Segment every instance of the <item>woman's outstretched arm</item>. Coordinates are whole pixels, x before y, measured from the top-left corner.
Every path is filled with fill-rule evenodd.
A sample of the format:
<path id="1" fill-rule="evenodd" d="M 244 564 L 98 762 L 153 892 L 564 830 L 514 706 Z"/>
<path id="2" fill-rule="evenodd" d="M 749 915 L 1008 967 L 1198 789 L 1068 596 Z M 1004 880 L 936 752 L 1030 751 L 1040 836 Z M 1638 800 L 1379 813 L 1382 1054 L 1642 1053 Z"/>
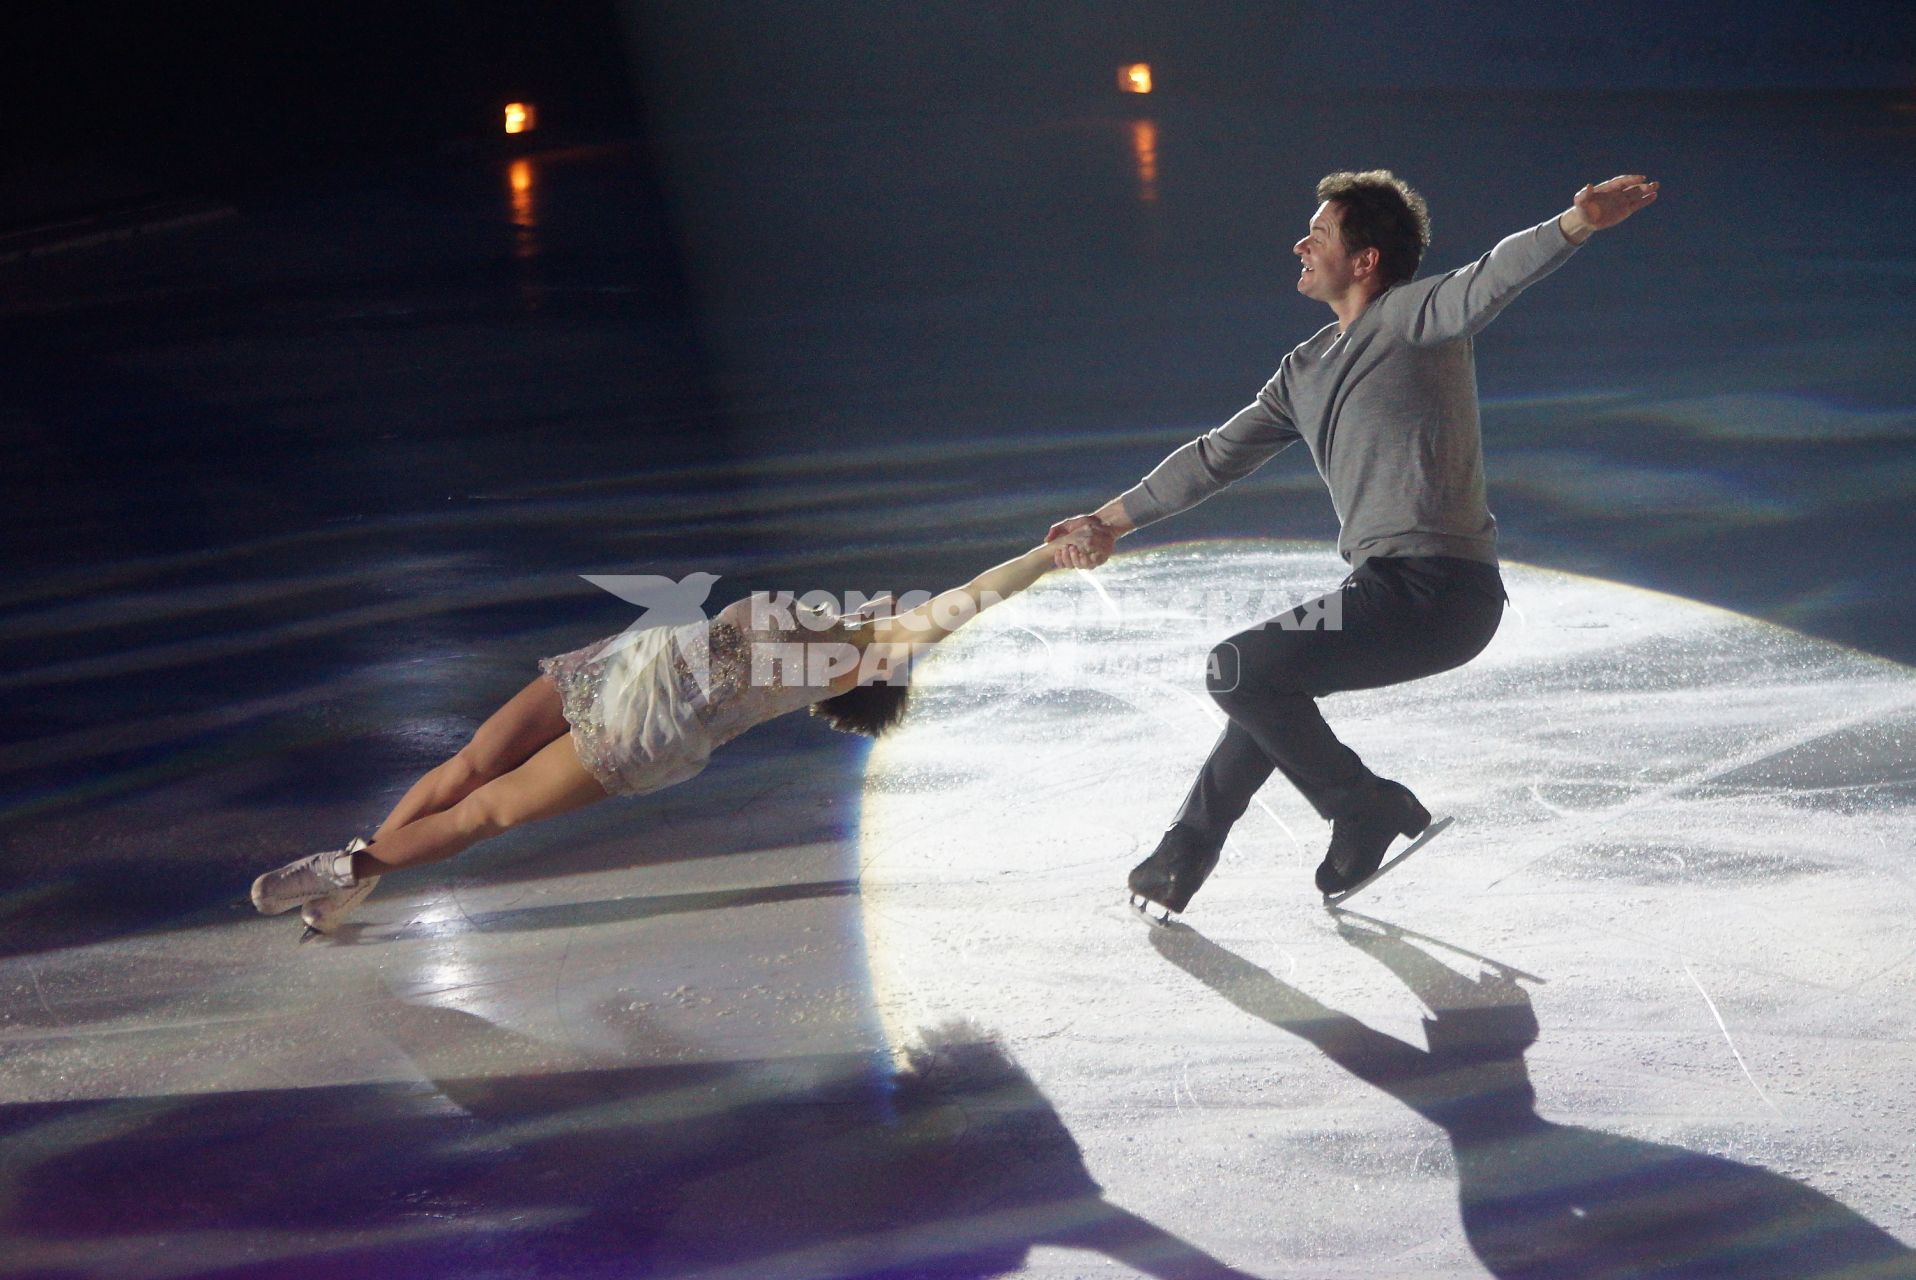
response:
<path id="1" fill-rule="evenodd" d="M 1040 544 L 1021 555 L 982 572 L 962 586 L 944 591 L 929 601 L 906 612 L 874 620 L 870 648 L 891 650 L 885 657 L 902 661 L 923 646 L 942 640 L 984 610 L 1023 591 L 1054 567 L 1054 553 L 1060 545 L 1088 546 L 1094 531 L 1081 528 L 1048 544 Z"/>

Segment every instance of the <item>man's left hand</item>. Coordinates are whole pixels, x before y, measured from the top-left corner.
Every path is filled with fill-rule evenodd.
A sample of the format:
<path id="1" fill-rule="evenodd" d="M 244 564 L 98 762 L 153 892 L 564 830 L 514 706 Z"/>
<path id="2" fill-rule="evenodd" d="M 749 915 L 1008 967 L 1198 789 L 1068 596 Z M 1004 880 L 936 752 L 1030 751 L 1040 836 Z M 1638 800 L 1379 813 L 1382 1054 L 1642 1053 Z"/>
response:
<path id="1" fill-rule="evenodd" d="M 1659 184 L 1649 180 L 1643 175 L 1621 175 L 1602 183 L 1586 186 L 1575 194 L 1572 209 L 1564 215 L 1562 221 L 1565 234 L 1579 243 L 1592 232 L 1614 226 L 1657 199 Z"/>

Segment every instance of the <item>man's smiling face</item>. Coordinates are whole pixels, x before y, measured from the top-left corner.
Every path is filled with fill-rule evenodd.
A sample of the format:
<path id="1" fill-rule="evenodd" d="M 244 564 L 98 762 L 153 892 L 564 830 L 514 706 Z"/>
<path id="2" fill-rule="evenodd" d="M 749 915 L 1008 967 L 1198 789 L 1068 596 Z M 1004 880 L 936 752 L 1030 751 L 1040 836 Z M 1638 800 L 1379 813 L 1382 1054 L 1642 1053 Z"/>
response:
<path id="1" fill-rule="evenodd" d="M 1320 205 L 1312 217 L 1308 233 L 1294 245 L 1293 251 L 1300 259 L 1301 269 L 1296 286 L 1299 293 L 1318 301 L 1332 303 L 1348 293 L 1357 277 L 1357 265 L 1345 246 L 1341 232 L 1342 211 L 1335 203 L 1328 201 Z"/>

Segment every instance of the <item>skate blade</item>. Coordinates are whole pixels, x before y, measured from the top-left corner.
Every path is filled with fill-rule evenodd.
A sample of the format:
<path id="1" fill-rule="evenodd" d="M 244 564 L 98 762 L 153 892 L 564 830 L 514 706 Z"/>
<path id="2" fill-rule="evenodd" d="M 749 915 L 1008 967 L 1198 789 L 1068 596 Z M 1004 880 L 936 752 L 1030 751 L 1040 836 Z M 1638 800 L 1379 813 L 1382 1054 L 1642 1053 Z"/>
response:
<path id="1" fill-rule="evenodd" d="M 314 939 L 327 936 L 319 930 L 309 925 L 304 928 L 298 942 L 300 946 Z"/>
<path id="2" fill-rule="evenodd" d="M 1140 896 L 1136 894 L 1130 894 L 1130 904 L 1138 913 L 1154 924 L 1167 925 L 1173 923 L 1172 917 L 1174 913 L 1168 906 Z M 1152 908 L 1158 908 L 1163 914 L 1156 916 L 1151 914 Z"/>
<path id="3" fill-rule="evenodd" d="M 1324 906 L 1334 911 L 1342 904 L 1363 891 L 1425 846 L 1455 820 L 1447 816 L 1428 825 L 1416 840 L 1399 853 L 1382 864 L 1372 874 L 1348 889 L 1336 894 L 1323 895 Z"/>

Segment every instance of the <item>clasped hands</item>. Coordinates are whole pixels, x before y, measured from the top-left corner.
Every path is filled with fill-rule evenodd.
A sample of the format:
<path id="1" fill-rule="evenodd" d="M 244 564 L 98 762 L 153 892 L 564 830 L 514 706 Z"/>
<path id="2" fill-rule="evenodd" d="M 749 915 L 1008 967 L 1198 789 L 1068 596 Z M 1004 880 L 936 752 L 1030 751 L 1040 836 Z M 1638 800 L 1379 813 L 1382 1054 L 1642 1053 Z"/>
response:
<path id="1" fill-rule="evenodd" d="M 1103 564 L 1112 553 L 1119 533 L 1093 514 L 1080 514 L 1054 524 L 1046 535 L 1045 543 L 1053 545 L 1053 564 L 1057 568 L 1092 569 Z"/>

